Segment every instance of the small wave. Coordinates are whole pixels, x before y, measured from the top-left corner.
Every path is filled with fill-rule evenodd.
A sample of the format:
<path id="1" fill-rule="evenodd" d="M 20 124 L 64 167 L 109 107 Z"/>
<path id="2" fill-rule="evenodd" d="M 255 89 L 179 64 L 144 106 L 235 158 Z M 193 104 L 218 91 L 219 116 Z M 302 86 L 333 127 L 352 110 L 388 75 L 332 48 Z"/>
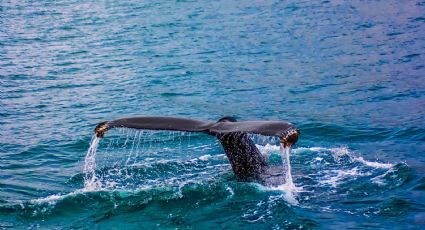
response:
<path id="1" fill-rule="evenodd" d="M 385 163 L 375 162 L 364 160 L 364 158 L 362 157 L 354 157 L 355 160 L 366 165 L 374 168 L 378 168 L 389 169 L 393 167 L 394 165 L 389 163 Z"/>
<path id="2" fill-rule="evenodd" d="M 400 163 L 390 168 L 382 174 L 376 176 L 372 178 L 371 179 L 372 182 L 382 187 L 386 186 L 387 187 L 397 187 L 402 185 L 407 179 L 410 173 L 410 168 L 404 163 Z"/>
<path id="3" fill-rule="evenodd" d="M 373 161 L 369 161 L 360 156 L 357 156 L 351 151 L 346 147 L 331 148 L 317 147 L 298 147 L 300 148 L 293 149 L 293 152 L 298 154 L 306 151 L 317 152 L 328 152 L 332 153 L 335 160 L 339 161 L 342 157 L 346 156 L 350 158 L 350 162 L 358 162 L 364 165 L 374 168 L 391 169 L 394 165 L 395 164 L 377 162 Z M 318 157 L 316 157 L 316 160 L 320 160 L 324 158 Z"/>
<path id="4" fill-rule="evenodd" d="M 96 212 L 104 212 L 104 208 L 114 210 L 118 208 L 120 210 L 130 210 L 153 201 L 181 202 L 182 201 L 198 205 L 199 202 L 204 202 L 206 199 L 211 200 L 225 200 L 231 198 L 236 194 L 240 195 L 245 193 L 247 189 L 255 193 L 254 186 L 241 186 L 236 183 L 228 183 L 224 180 L 210 180 L 196 181 L 188 180 L 181 183 L 177 186 L 171 185 L 153 185 L 141 187 L 133 190 L 119 190 L 103 189 L 92 191 L 83 188 L 66 194 L 57 194 L 20 203 L 12 209 L 18 212 L 18 214 L 27 218 L 43 218 L 58 214 L 62 215 L 66 212 L 72 214 L 83 210 L 92 209 Z"/>
<path id="5" fill-rule="evenodd" d="M 346 205 L 344 202 L 359 198 L 365 198 L 369 200 L 373 200 L 382 194 L 404 185 L 411 174 L 411 169 L 404 163 L 383 163 L 378 161 L 366 160 L 360 154 L 353 151 L 346 147 L 331 148 L 319 147 L 299 147 L 294 150 L 294 166 L 298 171 L 298 176 L 296 181 L 298 186 L 301 186 L 303 190 L 298 192 L 299 198 L 300 206 L 316 209 L 323 209 L 323 202 L 329 201 L 325 211 L 335 211 L 353 214 L 365 213 L 365 210 L 358 210 L 355 205 Z M 341 208 L 342 203 L 345 208 Z M 376 215 L 376 213 L 370 213 Z"/>
<path id="6" fill-rule="evenodd" d="M 85 189 L 79 189 L 75 191 L 67 194 L 55 194 L 42 198 L 38 198 L 30 200 L 29 203 L 38 205 L 43 204 L 47 204 L 51 206 L 55 205 L 57 202 L 68 197 L 71 197 L 80 194 L 82 194 L 89 191 Z"/>
<path id="7" fill-rule="evenodd" d="M 371 172 L 361 172 L 359 168 L 355 167 L 353 167 L 355 168 L 343 170 L 345 169 L 327 170 L 323 171 L 323 174 L 325 174 L 325 177 L 321 180 L 319 182 L 320 184 L 331 185 L 331 187 L 336 188 L 340 183 L 344 182 L 348 179 L 360 177 L 364 176 L 368 176 L 372 174 Z"/>

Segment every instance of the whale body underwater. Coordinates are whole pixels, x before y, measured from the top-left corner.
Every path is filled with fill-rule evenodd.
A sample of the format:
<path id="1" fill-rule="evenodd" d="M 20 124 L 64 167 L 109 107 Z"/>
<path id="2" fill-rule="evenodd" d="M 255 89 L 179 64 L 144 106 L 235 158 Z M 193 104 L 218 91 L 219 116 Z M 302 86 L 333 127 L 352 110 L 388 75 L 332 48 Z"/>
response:
<path id="1" fill-rule="evenodd" d="M 268 170 L 268 165 L 265 158 L 260 152 L 248 134 L 255 134 L 278 137 L 283 147 L 290 147 L 297 142 L 299 134 L 299 130 L 291 123 L 283 121 L 243 121 L 239 122 L 235 119 L 231 117 L 224 117 L 216 122 L 208 122 L 191 119 L 170 117 L 158 117 L 132 117 L 119 119 L 111 121 L 105 121 L 98 124 L 95 129 L 95 133 L 97 137 L 101 138 L 105 135 L 106 131 L 115 128 L 126 128 L 148 130 L 166 130 L 173 131 L 202 132 L 216 137 L 222 145 L 234 173 L 239 180 L 248 181 L 262 181 L 262 175 Z"/>

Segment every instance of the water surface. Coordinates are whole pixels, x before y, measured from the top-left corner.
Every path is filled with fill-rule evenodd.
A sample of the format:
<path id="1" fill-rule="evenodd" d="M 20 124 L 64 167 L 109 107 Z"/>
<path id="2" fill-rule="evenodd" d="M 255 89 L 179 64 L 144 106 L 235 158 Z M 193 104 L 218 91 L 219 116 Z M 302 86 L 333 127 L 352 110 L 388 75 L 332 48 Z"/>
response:
<path id="1" fill-rule="evenodd" d="M 355 229 L 422 228 L 425 224 L 425 125 L 424 37 L 425 3 L 419 0 L 403 1 L 243 1 L 73 1 L 0 1 L 0 228 L 171 228 L 260 228 Z M 86 190 L 84 169 L 85 158 L 95 125 L 99 122 L 134 115 L 162 115 L 187 117 L 214 121 L 225 115 L 234 115 L 240 120 L 289 120 L 302 130 L 299 142 L 292 151 L 291 162 L 294 183 L 299 189 L 295 203 L 288 200 L 284 190 L 236 180 L 220 146 L 210 137 L 203 135 L 133 133 L 129 131 L 118 131 L 101 141 L 96 158 L 96 175 L 103 179 L 100 189 Z M 272 163 L 280 164 L 279 147 L 274 143 L 257 143 L 259 147 Z M 121 146 L 126 142 L 136 143 L 135 152 L 131 145 Z"/>

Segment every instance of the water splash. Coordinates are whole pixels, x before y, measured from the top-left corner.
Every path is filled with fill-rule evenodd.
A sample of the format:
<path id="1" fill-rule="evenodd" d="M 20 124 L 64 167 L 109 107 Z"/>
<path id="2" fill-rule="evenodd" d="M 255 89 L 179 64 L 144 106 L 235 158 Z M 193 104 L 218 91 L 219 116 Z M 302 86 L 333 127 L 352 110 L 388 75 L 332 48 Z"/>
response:
<path id="1" fill-rule="evenodd" d="M 117 189 L 131 190 L 154 186 L 177 186 L 190 180 L 202 181 L 205 175 L 219 173 L 228 169 L 227 161 L 222 157 L 215 159 L 220 155 L 212 154 L 205 154 L 206 150 L 218 149 L 218 143 L 211 144 L 202 138 L 195 140 L 197 136 L 192 136 L 192 142 L 186 133 L 170 132 L 139 132 L 127 129 L 120 129 L 116 135 L 108 135 L 110 139 L 106 149 L 101 150 L 101 154 L 96 155 L 100 139 L 93 136 L 85 158 L 84 171 L 84 186 L 83 191 L 91 191 Z M 392 164 L 368 161 L 356 155 L 346 147 L 336 148 L 329 148 L 317 147 L 292 149 L 277 144 L 275 139 L 262 139 L 257 137 L 264 145 L 258 144 L 256 145 L 262 154 L 270 158 L 271 162 L 279 163 L 279 170 L 281 177 L 281 182 L 262 188 L 266 190 L 282 191 L 282 198 L 292 205 L 298 205 L 300 191 L 304 193 L 311 189 L 308 184 L 300 181 L 298 188 L 294 183 L 292 173 L 291 154 L 295 153 L 297 158 L 311 155 L 301 161 L 311 161 L 313 171 L 307 170 L 300 175 L 311 175 L 310 178 L 317 178 L 317 184 L 323 187 L 330 186 L 331 191 L 339 191 L 341 183 L 370 178 L 373 183 L 382 185 L 386 180 L 381 179 L 382 169 L 392 169 Z M 184 159 L 175 156 L 185 156 Z M 199 158 L 199 153 L 204 153 Z M 194 170 L 197 172 L 195 177 Z"/>
<path id="2" fill-rule="evenodd" d="M 95 190 L 100 188 L 101 186 L 100 182 L 98 181 L 95 173 L 96 167 L 96 152 L 99 144 L 100 138 L 95 135 L 93 135 L 88 151 L 85 157 L 84 171 L 83 171 L 85 175 L 84 178 L 84 190 L 89 191 Z"/>
<path id="3" fill-rule="evenodd" d="M 219 143 L 210 139 L 204 138 L 201 135 L 184 132 L 152 131 L 147 132 L 123 128 L 124 129 L 115 129 L 107 134 L 109 135 L 104 138 L 98 138 L 93 136 L 85 158 L 83 174 L 84 180 L 83 191 L 116 190 L 134 191 L 148 187 L 154 187 L 169 186 L 174 187 L 187 182 L 186 180 L 194 179 L 200 183 L 204 180 L 217 174 L 226 171 L 225 169 L 229 166 L 223 154 L 205 154 L 206 151 L 219 151 Z M 204 153 L 200 158 L 198 153 Z"/>
<path id="4" fill-rule="evenodd" d="M 86 192 L 90 200 L 93 195 L 110 196 L 111 202 L 116 202 L 115 196 L 142 196 L 157 197 L 157 191 L 165 191 L 167 198 L 189 199 L 187 191 L 204 193 L 205 187 L 209 187 L 210 182 L 217 181 L 217 175 L 231 170 L 227 160 L 220 148 L 216 148 L 219 143 L 199 142 L 185 143 L 184 136 L 174 133 L 169 134 L 159 133 L 136 133 L 121 130 L 117 135 L 118 139 L 110 139 L 112 134 L 105 138 L 109 143 L 100 143 L 101 138 L 93 137 L 85 158 L 84 171 L 84 187 L 68 194 L 58 194 L 38 199 L 32 200 L 29 207 L 35 209 L 33 216 L 50 214 L 57 204 L 62 204 L 70 201 L 77 202 L 81 199 L 86 199 Z M 263 155 L 270 155 L 272 161 L 278 163 L 275 186 L 254 183 L 255 187 L 265 191 L 275 191 L 269 200 L 261 200 L 259 205 L 243 214 L 242 218 L 254 222 L 265 221 L 275 207 L 281 207 L 280 203 L 330 212 L 340 209 L 339 204 L 323 206 L 323 201 L 343 199 L 340 194 L 355 196 L 369 196 L 401 186 L 407 178 L 406 170 L 407 166 L 390 164 L 368 161 L 355 154 L 347 148 L 302 147 L 293 149 L 278 145 L 268 143 L 264 145 L 256 145 Z M 225 183 L 226 199 L 231 199 L 235 196 L 241 196 L 237 186 Z M 185 159 L 173 157 L 180 148 L 185 150 Z M 298 176 L 295 181 L 292 175 L 292 167 L 297 166 Z M 347 208 L 342 211 L 349 213 L 356 213 L 356 209 Z M 353 190 L 347 190 L 347 186 L 358 186 Z M 298 162 L 302 162 L 307 167 L 300 167 Z M 195 185 L 196 189 L 192 190 L 191 185 Z M 175 146 L 176 142 L 183 146 Z M 144 157 L 138 158 L 138 153 Z M 291 156 L 293 160 L 291 165 Z"/>
<path id="5" fill-rule="evenodd" d="M 293 181 L 292 174 L 292 170 L 290 160 L 291 147 L 286 147 L 282 144 L 280 144 L 280 153 L 282 160 L 283 171 L 285 175 L 285 183 L 281 185 L 269 188 L 272 190 L 277 190 L 284 191 L 284 193 L 283 198 L 289 203 L 294 205 L 298 205 L 298 202 L 296 198 L 297 197 L 297 193 L 300 189 L 296 187 Z"/>
<path id="6" fill-rule="evenodd" d="M 304 147 L 300 147 L 298 148 L 293 150 L 294 153 L 299 153 L 310 152 L 322 154 L 325 153 L 325 154 L 330 153 L 336 162 L 340 162 L 342 158 L 343 159 L 347 157 L 348 163 L 353 163 L 357 162 L 369 167 L 377 169 L 390 169 L 395 166 L 395 164 L 379 162 L 377 161 L 370 161 L 365 159 L 361 156 L 357 156 L 353 151 L 346 147 L 329 148 L 321 147 L 310 147 L 308 148 Z M 319 161 L 323 160 L 323 157 L 316 157 L 315 160 Z"/>
<path id="7" fill-rule="evenodd" d="M 286 174 L 285 178 L 285 182 L 288 186 L 295 187 L 293 182 L 291 168 L 290 160 L 290 156 L 291 148 L 289 147 L 284 147 L 283 143 L 282 145 L 281 143 L 280 147 L 282 159 L 284 162 L 284 166 Z"/>

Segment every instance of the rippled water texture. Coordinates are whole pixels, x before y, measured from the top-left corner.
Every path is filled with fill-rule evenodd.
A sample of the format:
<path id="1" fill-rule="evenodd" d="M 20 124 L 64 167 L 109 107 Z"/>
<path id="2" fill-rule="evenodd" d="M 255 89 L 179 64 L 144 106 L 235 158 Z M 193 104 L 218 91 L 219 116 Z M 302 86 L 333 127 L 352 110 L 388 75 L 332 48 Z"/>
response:
<path id="1" fill-rule="evenodd" d="M 404 1 L 194 1 L 6 1 L 0 1 L 0 228 L 83 228 L 116 229 L 149 228 L 338 229 L 423 229 L 425 224 L 425 70 L 425 2 L 420 0 Z M 300 127 L 301 135 L 290 156 L 294 189 L 290 197 L 286 186 L 270 186 L 236 181 L 220 144 L 206 135 L 116 130 L 100 141 L 96 155 L 87 155 L 94 127 L 98 122 L 134 115 L 167 115 L 214 121 L 225 115 L 234 115 L 240 120 L 288 120 Z M 258 147 L 273 166 L 280 167 L 282 163 L 278 144 L 259 138 Z"/>

